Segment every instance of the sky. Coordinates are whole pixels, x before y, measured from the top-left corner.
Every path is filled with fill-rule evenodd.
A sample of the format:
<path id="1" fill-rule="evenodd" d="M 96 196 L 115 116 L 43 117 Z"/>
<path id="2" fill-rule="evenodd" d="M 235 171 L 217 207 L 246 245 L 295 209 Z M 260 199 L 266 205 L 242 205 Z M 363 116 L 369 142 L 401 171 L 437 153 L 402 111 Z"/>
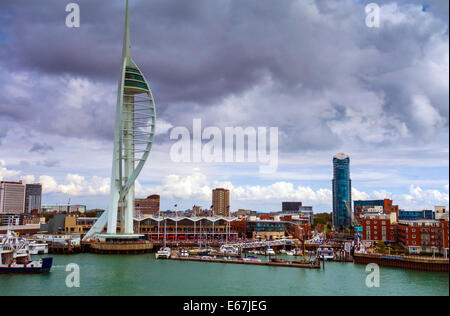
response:
<path id="1" fill-rule="evenodd" d="M 403 209 L 414 210 L 449 204 L 449 2 L 445 0 L 400 0 L 396 1 L 328 0 L 130 0 L 132 56 L 148 80 L 156 101 L 157 131 L 151 154 L 136 184 L 136 197 L 161 194 L 161 209 L 189 209 L 194 205 L 211 206 L 211 189 L 223 186 L 231 190 L 231 210 L 248 209 L 265 212 L 281 210 L 281 201 L 299 201 L 314 207 L 315 212 L 332 211 L 332 157 L 342 151 L 351 157 L 352 200 L 390 198 Z M 68 13 L 64 9 L 70 1 L 52 0 L 37 1 L 1 0 L 0 8 L 0 180 L 43 183 L 43 204 L 83 204 L 90 208 L 107 208 L 111 167 L 114 121 L 123 36 L 125 0 L 73 0 L 80 6 L 80 28 L 68 28 L 65 23 Z M 169 139 L 174 127 L 192 128 L 194 119 L 202 119 L 202 127 L 278 127 L 278 170 L 273 173 L 260 173 L 260 163 L 240 163 L 174 162 L 169 154 L 176 141 Z M 380 27 L 367 28 L 365 7 L 370 1 L 380 5 Z"/>

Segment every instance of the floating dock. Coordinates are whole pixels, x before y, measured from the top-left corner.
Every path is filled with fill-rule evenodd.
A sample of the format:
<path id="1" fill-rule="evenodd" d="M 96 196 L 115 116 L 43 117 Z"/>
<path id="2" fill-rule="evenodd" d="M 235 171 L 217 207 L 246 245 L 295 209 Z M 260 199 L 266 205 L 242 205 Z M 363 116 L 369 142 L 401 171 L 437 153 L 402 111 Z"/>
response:
<path id="1" fill-rule="evenodd" d="M 280 261 L 282 260 L 276 262 L 272 261 L 268 262 L 264 262 L 240 260 L 220 259 L 215 258 L 195 257 L 183 257 L 171 256 L 170 260 L 186 261 L 197 262 L 225 263 L 230 264 L 241 264 L 254 265 L 267 266 L 288 267 L 299 268 L 316 269 L 320 269 L 321 265 L 319 261 L 315 261 L 306 263 L 301 263 L 298 261 Z"/>

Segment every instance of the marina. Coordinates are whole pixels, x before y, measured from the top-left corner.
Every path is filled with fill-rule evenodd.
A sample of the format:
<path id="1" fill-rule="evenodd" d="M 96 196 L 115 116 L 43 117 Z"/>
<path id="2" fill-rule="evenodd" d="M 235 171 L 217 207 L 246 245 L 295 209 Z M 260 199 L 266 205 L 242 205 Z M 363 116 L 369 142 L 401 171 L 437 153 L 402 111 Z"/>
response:
<path id="1" fill-rule="evenodd" d="M 357 265 L 350 263 L 326 262 L 326 269 L 300 269 L 263 265 L 213 263 L 177 260 L 156 260 L 155 254 L 129 255 L 101 255 L 88 254 L 54 255 L 54 263 L 50 274 L 38 275 L 0 275 L 0 282 L 3 290 L 1 295 L 133 295 L 231 296 L 236 295 L 242 296 L 317 295 L 394 295 L 420 295 L 447 296 L 449 283 L 448 273 L 417 271 L 386 267 L 380 267 L 380 288 L 368 288 L 365 282 L 368 274 L 365 270 L 365 265 Z M 80 269 L 80 288 L 67 288 L 64 282 L 67 276 L 66 265 L 76 263 Z M 45 284 L 46 290 L 42 292 L 42 284 Z"/>

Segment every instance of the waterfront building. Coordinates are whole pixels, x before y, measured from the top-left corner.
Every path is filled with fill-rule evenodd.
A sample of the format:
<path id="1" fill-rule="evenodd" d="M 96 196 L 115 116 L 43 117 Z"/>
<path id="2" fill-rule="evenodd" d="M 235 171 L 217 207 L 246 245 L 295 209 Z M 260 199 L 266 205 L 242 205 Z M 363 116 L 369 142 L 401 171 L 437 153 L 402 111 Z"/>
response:
<path id="1" fill-rule="evenodd" d="M 352 224 L 352 212 L 350 208 L 352 204 L 351 191 L 350 166 L 350 157 L 343 153 L 340 153 L 333 157 L 333 178 L 332 182 L 333 202 L 333 225 L 335 229 L 349 228 Z"/>
<path id="2" fill-rule="evenodd" d="M 74 234 L 72 233 L 81 234 L 85 234 L 91 229 L 95 222 L 96 222 L 97 218 L 93 217 L 81 217 L 73 215 L 67 215 L 65 218 L 64 223 L 65 221 L 64 229 L 65 233 L 67 233 Z"/>
<path id="3" fill-rule="evenodd" d="M 153 215 L 157 214 L 160 210 L 160 196 L 158 195 L 151 195 L 144 199 L 135 199 L 135 210 L 136 216 Z"/>
<path id="4" fill-rule="evenodd" d="M 399 213 L 398 219 L 401 220 L 411 220 L 428 219 L 432 220 L 435 219 L 435 215 L 433 211 L 431 210 L 422 210 L 410 211 L 400 210 Z"/>
<path id="5" fill-rule="evenodd" d="M 97 234 L 101 234 L 106 227 L 108 234 L 99 237 L 112 240 L 127 239 L 132 241 L 142 237 L 134 233 L 135 201 L 135 182 L 148 158 L 154 141 L 156 121 L 156 110 L 155 101 L 147 80 L 131 56 L 129 6 L 127 0 L 126 4 L 125 27 L 121 63 L 121 69 L 118 87 L 113 151 L 110 190 L 108 210 L 103 214 L 84 238 L 87 240 Z M 118 214 L 121 215 L 118 221 Z"/>
<path id="6" fill-rule="evenodd" d="M 169 240 L 189 240 L 196 239 L 219 240 L 234 240 L 238 238 L 237 232 L 232 229 L 231 223 L 237 219 L 233 218 L 229 218 L 213 216 L 203 217 L 168 216 L 158 216 L 152 215 L 145 218 L 135 219 L 134 223 L 135 231 L 151 240 L 162 240 L 164 237 L 164 225 L 166 228 L 166 238 Z"/>
<path id="7" fill-rule="evenodd" d="M 445 239 L 444 231 L 445 227 L 448 230 L 448 221 L 446 224 L 437 220 L 423 219 L 417 220 L 400 220 L 398 224 L 398 242 L 412 254 L 429 253 L 436 253 L 443 252 L 445 248 L 444 245 L 444 237 Z M 446 237 L 448 241 L 448 231 L 447 233 Z"/>
<path id="8" fill-rule="evenodd" d="M 25 205 L 24 209 L 25 213 L 31 214 L 34 210 L 37 214 L 41 214 L 42 189 L 42 185 L 38 183 L 34 184 L 26 184 L 25 193 Z"/>
<path id="9" fill-rule="evenodd" d="M 268 219 L 264 216 L 261 216 L 257 219 L 252 218 L 247 220 L 246 234 L 247 238 L 259 240 L 275 240 L 290 237 L 302 240 L 308 239 L 311 234 L 311 225 L 308 220 L 302 219 L 294 220 L 289 216 L 279 219 Z"/>
<path id="10" fill-rule="evenodd" d="M 41 207 L 42 213 L 54 213 L 58 214 L 65 213 L 86 213 L 86 206 L 84 205 L 44 205 Z"/>
<path id="11" fill-rule="evenodd" d="M 49 219 L 47 223 L 43 224 L 40 224 L 40 231 L 43 232 L 51 234 L 65 233 L 65 218 L 69 215 L 65 214 L 54 214 L 52 218 Z"/>
<path id="12" fill-rule="evenodd" d="M 214 216 L 222 216 L 229 217 L 230 215 L 230 191 L 226 189 L 221 188 L 217 188 L 212 191 L 212 200 L 213 212 Z"/>
<path id="13" fill-rule="evenodd" d="M 366 241 L 375 241 L 373 242 L 382 241 L 397 242 L 397 226 L 395 223 L 391 223 L 391 214 L 364 214 L 361 218 L 362 227 L 363 233 L 362 239 Z"/>

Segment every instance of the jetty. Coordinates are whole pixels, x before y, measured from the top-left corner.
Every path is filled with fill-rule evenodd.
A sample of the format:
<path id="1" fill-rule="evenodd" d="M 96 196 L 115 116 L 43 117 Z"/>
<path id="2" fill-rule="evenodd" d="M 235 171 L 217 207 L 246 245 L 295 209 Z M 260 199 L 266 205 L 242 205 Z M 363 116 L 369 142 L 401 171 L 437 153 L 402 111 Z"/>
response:
<path id="1" fill-rule="evenodd" d="M 202 257 L 180 257 L 176 255 L 171 255 L 170 260 L 184 261 L 191 262 L 203 262 L 214 263 L 237 264 L 254 265 L 265 266 L 288 267 L 296 268 L 315 269 L 321 269 L 321 264 L 319 260 L 309 261 L 301 262 L 303 261 L 291 261 L 280 259 L 272 259 L 268 261 L 246 260 L 244 258 L 241 260 L 236 259 L 218 258 L 204 256 Z"/>

